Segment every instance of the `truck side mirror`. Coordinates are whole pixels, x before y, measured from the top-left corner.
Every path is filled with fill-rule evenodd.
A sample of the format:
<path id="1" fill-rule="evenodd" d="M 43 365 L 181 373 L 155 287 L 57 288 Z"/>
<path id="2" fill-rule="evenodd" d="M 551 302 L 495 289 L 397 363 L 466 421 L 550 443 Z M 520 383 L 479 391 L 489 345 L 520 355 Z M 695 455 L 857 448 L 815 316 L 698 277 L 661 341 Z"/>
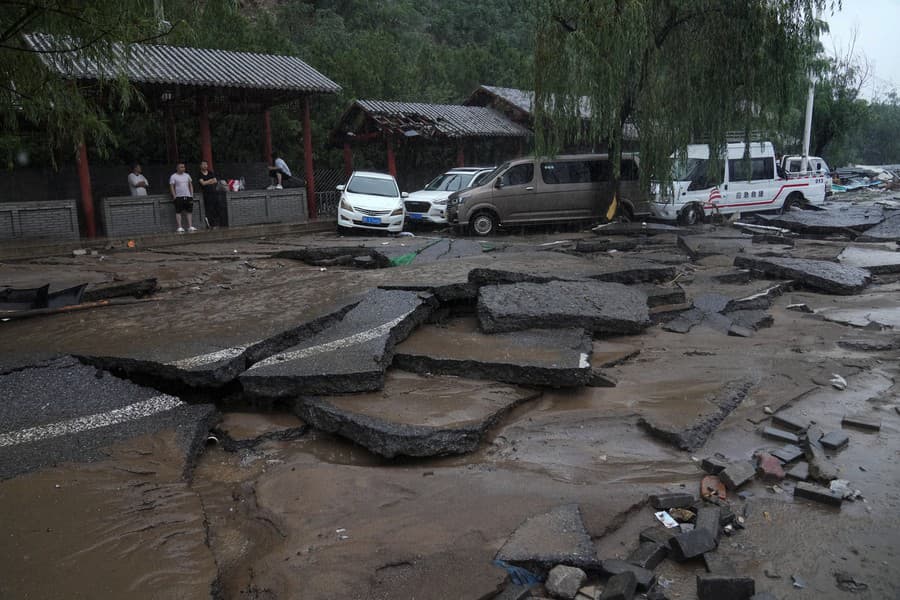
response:
<path id="1" fill-rule="evenodd" d="M 493 186 L 497 189 L 501 189 L 503 187 L 502 178 L 498 177 L 495 182 Z"/>
<path id="2" fill-rule="evenodd" d="M 409 197 L 409 193 L 407 192 L 402 192 L 401 194 L 401 198 L 407 198 Z"/>

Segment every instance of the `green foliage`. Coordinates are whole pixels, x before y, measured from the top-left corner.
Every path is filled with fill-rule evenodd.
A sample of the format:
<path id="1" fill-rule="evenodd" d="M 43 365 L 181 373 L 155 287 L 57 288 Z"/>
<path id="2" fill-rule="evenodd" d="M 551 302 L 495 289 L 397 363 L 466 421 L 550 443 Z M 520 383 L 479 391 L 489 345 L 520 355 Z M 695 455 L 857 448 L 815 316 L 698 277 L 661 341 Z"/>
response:
<path id="1" fill-rule="evenodd" d="M 621 151 L 624 124 L 633 123 L 638 129 L 643 179 L 670 180 L 670 154 L 698 138 L 708 139 L 715 149 L 725 144 L 728 130 L 742 130 L 747 138 L 753 130 L 777 129 L 797 101 L 798 81 L 803 79 L 810 63 L 810 48 L 821 24 L 813 18 L 813 11 L 827 4 L 823 0 L 598 0 L 550 0 L 535 3 L 538 27 L 535 70 L 538 113 L 537 143 L 541 152 L 551 152 L 573 137 L 591 143 L 607 141 L 613 154 Z M 591 115 L 588 128 L 582 126 L 578 108 L 585 101 Z"/>

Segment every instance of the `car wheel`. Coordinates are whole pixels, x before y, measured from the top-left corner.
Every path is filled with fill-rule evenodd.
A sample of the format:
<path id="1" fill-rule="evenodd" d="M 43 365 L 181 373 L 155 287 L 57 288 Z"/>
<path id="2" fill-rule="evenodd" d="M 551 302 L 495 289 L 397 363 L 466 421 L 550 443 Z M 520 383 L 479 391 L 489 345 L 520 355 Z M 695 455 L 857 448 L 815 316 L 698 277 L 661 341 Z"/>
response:
<path id="1" fill-rule="evenodd" d="M 691 204 L 682 211 L 680 220 L 683 225 L 696 225 L 702 222 L 704 217 L 702 209 L 696 204 Z"/>
<path id="2" fill-rule="evenodd" d="M 497 225 L 497 217 L 492 213 L 486 211 L 477 214 L 470 220 L 470 228 L 477 236 L 487 236 L 495 232 Z"/>
<path id="3" fill-rule="evenodd" d="M 781 208 L 778 212 L 778 214 L 784 214 L 790 211 L 795 206 L 799 207 L 801 203 L 802 197 L 795 192 L 789 195 L 785 200 Z"/>
<path id="4" fill-rule="evenodd" d="M 623 204 L 620 208 L 614 219 L 614 222 L 623 223 L 629 223 L 633 222 L 634 216 L 631 208 Z"/>

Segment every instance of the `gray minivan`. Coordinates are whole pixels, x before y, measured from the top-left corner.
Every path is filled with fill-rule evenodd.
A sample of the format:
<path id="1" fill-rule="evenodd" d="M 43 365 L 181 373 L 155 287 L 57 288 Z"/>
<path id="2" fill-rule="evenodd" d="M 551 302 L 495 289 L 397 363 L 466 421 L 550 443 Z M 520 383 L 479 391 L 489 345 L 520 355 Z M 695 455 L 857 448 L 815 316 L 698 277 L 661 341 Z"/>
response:
<path id="1" fill-rule="evenodd" d="M 448 199 L 447 217 L 450 223 L 460 228 L 467 227 L 477 235 L 485 236 L 495 232 L 498 227 L 506 225 L 522 225 L 586 220 L 594 221 L 611 216 L 629 220 L 637 213 L 647 211 L 648 193 L 640 193 L 637 155 L 629 154 L 623 155 L 621 167 L 620 202 L 613 216 L 608 214 L 613 195 L 612 164 L 606 154 L 560 155 L 552 158 L 524 158 L 506 162 L 489 175 L 480 186 L 454 192 Z"/>

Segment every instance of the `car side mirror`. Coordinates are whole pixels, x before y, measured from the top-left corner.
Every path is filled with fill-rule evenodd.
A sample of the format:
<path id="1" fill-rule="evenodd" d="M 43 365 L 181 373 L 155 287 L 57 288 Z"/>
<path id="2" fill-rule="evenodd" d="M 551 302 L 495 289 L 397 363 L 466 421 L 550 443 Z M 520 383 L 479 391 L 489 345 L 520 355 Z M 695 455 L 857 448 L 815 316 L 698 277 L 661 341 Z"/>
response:
<path id="1" fill-rule="evenodd" d="M 344 183 L 339 185 L 337 185 L 336 188 L 339 191 L 344 191 L 345 187 Z"/>
<path id="2" fill-rule="evenodd" d="M 401 194 L 401 198 L 407 198 L 409 197 L 409 193 L 405 192 L 402 192 Z"/>
<path id="3" fill-rule="evenodd" d="M 498 189 L 500 189 L 503 187 L 502 178 L 498 178 L 495 182 L 494 187 Z"/>

